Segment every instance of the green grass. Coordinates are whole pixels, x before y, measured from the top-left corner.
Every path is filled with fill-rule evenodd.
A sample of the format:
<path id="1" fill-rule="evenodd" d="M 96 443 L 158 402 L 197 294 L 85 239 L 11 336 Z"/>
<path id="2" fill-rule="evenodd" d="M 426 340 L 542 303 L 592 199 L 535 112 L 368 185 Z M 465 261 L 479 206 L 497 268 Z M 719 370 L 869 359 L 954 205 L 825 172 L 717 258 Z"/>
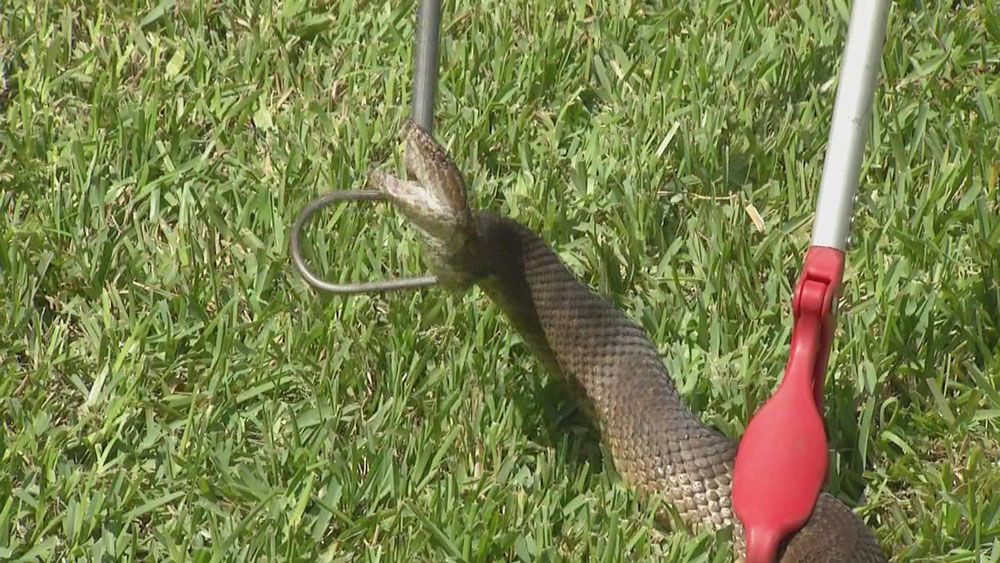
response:
<path id="1" fill-rule="evenodd" d="M 0 15 L 0 559 L 437 561 L 442 560 L 725 561 L 730 547 L 724 539 L 660 529 L 613 470 L 586 428 L 481 292 L 457 298 L 436 292 L 342 299 L 316 296 L 293 272 L 286 254 L 289 223 L 310 197 L 358 184 L 370 165 L 400 166 L 394 135 L 408 111 L 414 3 L 229 0 L 102 3 L 8 0 Z M 788 349 L 791 291 L 808 239 L 848 10 L 847 0 L 631 2 L 493 1 L 446 6 L 437 132 L 470 178 L 475 204 L 509 214 L 544 235 L 579 274 L 647 327 L 689 403 L 709 422 L 735 436 L 780 377 Z M 830 490 L 857 509 L 897 561 L 999 561 L 1000 551 L 1000 10 L 991 2 L 900 2 L 892 13 L 831 371 L 826 405 L 832 452 Z M 318 269 L 345 280 L 420 270 L 420 250 L 400 219 L 383 207 L 343 209 L 320 218 L 309 236 Z M 764 232 L 755 229 L 746 209 L 750 204 L 764 217 Z"/>

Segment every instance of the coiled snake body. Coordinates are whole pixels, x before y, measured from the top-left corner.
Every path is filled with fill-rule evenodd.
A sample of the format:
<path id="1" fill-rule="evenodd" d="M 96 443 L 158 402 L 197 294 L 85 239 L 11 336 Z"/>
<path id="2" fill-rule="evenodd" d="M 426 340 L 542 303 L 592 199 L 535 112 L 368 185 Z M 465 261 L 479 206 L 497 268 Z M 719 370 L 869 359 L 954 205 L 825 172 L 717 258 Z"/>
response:
<path id="1" fill-rule="evenodd" d="M 657 495 L 674 508 L 688 526 L 716 530 L 732 526 L 736 560 L 743 559 L 742 530 L 731 509 L 730 491 L 736 441 L 705 425 L 684 405 L 655 349 L 641 329 L 607 301 L 578 280 L 539 236 L 508 218 L 467 208 L 465 181 L 442 147 L 412 122 L 403 130 L 406 169 L 416 181 L 400 179 L 374 171 L 370 179 L 419 230 L 430 256 L 431 267 L 444 286 L 459 291 L 478 284 L 502 310 L 540 360 L 581 395 L 622 477 L 642 495 Z M 830 495 L 823 492 L 807 524 L 786 542 L 780 560 L 786 562 L 878 562 L 887 560 L 871 532 L 849 508 Z"/>

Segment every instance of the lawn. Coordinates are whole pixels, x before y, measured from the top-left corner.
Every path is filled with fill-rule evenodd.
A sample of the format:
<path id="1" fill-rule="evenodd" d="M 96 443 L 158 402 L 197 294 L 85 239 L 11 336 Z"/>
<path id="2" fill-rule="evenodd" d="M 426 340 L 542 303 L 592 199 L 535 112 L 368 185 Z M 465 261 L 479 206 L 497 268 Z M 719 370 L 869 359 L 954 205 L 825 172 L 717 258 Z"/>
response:
<path id="1" fill-rule="evenodd" d="M 371 166 L 400 167 L 396 132 L 408 113 L 415 2 L 214 0 L 130 2 L 4 0 L 0 19 L 0 560 L 726 561 L 731 547 L 724 538 L 663 528 L 620 480 L 589 427 L 479 290 L 453 297 L 438 290 L 344 299 L 316 295 L 295 275 L 287 254 L 289 226 L 306 201 L 324 192 L 358 186 Z M 436 132 L 469 178 L 474 204 L 508 214 L 542 234 L 576 272 L 646 328 L 688 402 L 705 420 L 735 437 L 775 386 L 788 355 L 791 292 L 809 236 L 849 8 L 848 0 L 630 2 L 491 1 L 446 3 Z M 891 14 L 825 407 L 831 444 L 831 491 L 856 509 L 896 561 L 1000 561 L 1000 7 L 990 2 L 898 1 Z M 356 280 L 422 270 L 415 235 L 386 206 L 341 208 L 318 219 L 308 236 L 316 267 L 332 278 Z"/>

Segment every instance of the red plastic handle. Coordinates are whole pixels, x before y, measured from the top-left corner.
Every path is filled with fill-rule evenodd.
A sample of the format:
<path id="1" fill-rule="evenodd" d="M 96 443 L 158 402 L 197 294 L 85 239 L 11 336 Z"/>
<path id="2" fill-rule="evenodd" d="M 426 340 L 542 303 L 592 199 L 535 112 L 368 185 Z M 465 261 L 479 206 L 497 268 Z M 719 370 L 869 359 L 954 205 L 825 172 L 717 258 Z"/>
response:
<path id="1" fill-rule="evenodd" d="M 793 302 L 794 325 L 789 359 L 782 382 L 774 394 L 752 418 L 740 443 L 735 460 L 732 496 L 734 511 L 745 527 L 747 546 L 747 563 L 770 563 L 774 561 L 784 539 L 803 525 L 811 514 L 826 477 L 828 459 L 826 436 L 821 413 L 824 381 L 835 322 L 833 307 L 843 277 L 844 253 L 833 248 L 811 247 L 807 253 L 802 273 L 797 284 Z"/>

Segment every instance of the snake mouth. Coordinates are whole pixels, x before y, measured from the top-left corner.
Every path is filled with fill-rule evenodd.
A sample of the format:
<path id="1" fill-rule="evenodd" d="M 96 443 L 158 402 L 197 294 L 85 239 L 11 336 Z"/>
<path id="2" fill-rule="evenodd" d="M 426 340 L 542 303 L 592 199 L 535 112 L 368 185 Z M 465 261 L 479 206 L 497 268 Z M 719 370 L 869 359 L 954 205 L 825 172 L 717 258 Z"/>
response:
<path id="1" fill-rule="evenodd" d="M 404 162 L 409 179 L 401 179 L 381 171 L 372 171 L 369 177 L 369 184 L 387 195 L 392 203 L 420 232 L 431 257 L 431 267 L 444 284 L 467 285 L 467 258 L 469 248 L 474 245 L 475 235 L 472 214 L 467 204 L 466 187 L 463 177 L 442 146 L 415 123 L 408 121 L 403 128 Z"/>
<path id="2" fill-rule="evenodd" d="M 467 203 L 465 182 L 457 167 L 452 162 L 444 148 L 427 133 L 412 121 L 407 121 L 402 130 L 402 138 L 404 146 L 404 164 L 409 178 L 401 179 L 389 174 L 377 171 L 370 173 L 369 182 L 375 187 L 384 192 L 403 214 L 419 228 L 440 244 L 468 231 L 471 225 L 471 215 Z"/>
<path id="3" fill-rule="evenodd" d="M 402 130 L 402 136 L 404 144 L 404 162 L 409 175 L 444 200 L 457 213 L 467 209 L 466 186 L 463 176 L 446 151 L 432 136 L 411 120 L 407 120 Z"/>
<path id="4" fill-rule="evenodd" d="M 460 229 L 459 211 L 437 191 L 428 188 L 419 182 L 401 179 L 386 173 L 376 171 L 371 173 L 369 181 L 388 195 L 393 204 L 417 227 L 432 239 L 446 241 L 455 235 Z"/>

